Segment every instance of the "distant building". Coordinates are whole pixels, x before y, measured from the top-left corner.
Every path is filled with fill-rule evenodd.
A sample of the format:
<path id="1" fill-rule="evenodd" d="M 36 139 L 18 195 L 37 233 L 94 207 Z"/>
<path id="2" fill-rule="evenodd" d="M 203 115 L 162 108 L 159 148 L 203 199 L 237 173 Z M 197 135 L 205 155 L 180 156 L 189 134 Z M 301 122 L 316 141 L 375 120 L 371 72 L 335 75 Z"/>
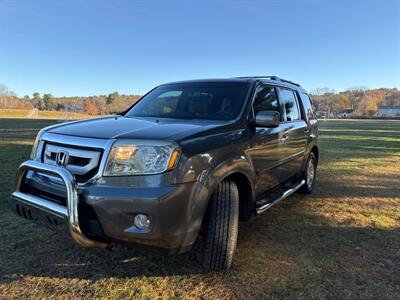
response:
<path id="1" fill-rule="evenodd" d="M 65 111 L 70 112 L 76 112 L 83 111 L 84 109 L 84 105 L 81 103 L 70 103 L 72 104 L 67 104 L 65 107 Z"/>
<path id="2" fill-rule="evenodd" d="M 328 118 L 329 116 L 328 117 L 328 112 L 326 111 L 316 111 L 316 114 L 317 118 L 324 119 Z"/>
<path id="3" fill-rule="evenodd" d="M 353 109 L 347 109 L 343 110 L 338 113 L 338 117 L 341 118 L 346 118 L 351 117 L 352 113 L 353 113 Z"/>
<path id="4" fill-rule="evenodd" d="M 387 106 L 381 105 L 379 106 L 378 107 L 378 117 L 385 118 L 400 118 L 400 106 Z"/>

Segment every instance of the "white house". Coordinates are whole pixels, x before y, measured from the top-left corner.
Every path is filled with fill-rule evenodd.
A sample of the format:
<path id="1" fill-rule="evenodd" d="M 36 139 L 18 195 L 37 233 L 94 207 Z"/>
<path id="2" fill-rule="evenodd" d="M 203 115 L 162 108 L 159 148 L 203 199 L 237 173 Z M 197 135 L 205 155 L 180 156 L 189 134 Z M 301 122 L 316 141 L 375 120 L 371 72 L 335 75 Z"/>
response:
<path id="1" fill-rule="evenodd" d="M 400 106 L 387 106 L 381 105 L 379 106 L 378 107 L 378 117 L 385 118 L 400 118 Z"/>
<path id="2" fill-rule="evenodd" d="M 66 104 L 65 109 L 65 111 L 70 112 L 74 112 L 83 111 L 84 109 L 84 104 L 82 103 L 69 103 L 71 104 Z"/>

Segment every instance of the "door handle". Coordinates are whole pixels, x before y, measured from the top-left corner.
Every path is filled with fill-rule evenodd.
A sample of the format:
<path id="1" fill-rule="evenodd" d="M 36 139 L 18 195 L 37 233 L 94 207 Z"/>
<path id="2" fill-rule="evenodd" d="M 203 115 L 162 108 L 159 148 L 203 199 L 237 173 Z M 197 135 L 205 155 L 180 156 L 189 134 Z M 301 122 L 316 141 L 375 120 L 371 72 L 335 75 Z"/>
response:
<path id="1" fill-rule="evenodd" d="M 280 139 L 281 142 L 284 142 L 289 138 L 288 135 L 284 134 Z"/>

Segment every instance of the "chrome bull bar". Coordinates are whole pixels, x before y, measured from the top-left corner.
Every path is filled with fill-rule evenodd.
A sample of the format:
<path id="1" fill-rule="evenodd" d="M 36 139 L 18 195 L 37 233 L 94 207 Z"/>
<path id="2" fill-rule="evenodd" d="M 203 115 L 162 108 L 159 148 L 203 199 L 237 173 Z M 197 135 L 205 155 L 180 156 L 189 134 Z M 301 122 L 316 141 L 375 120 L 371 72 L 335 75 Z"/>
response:
<path id="1" fill-rule="evenodd" d="M 105 248 L 109 246 L 107 243 L 100 242 L 89 239 L 83 234 L 79 224 L 78 205 L 78 194 L 77 187 L 74 176 L 66 169 L 62 167 L 54 165 L 50 165 L 31 160 L 28 160 L 21 164 L 17 174 L 15 192 L 11 195 L 20 201 L 36 208 L 66 219 L 67 220 L 69 232 L 75 242 L 84 247 Z M 21 192 L 21 185 L 25 175 L 29 170 L 56 175 L 61 178 L 66 188 L 67 196 L 67 207 L 55 203 L 32 195 Z"/>

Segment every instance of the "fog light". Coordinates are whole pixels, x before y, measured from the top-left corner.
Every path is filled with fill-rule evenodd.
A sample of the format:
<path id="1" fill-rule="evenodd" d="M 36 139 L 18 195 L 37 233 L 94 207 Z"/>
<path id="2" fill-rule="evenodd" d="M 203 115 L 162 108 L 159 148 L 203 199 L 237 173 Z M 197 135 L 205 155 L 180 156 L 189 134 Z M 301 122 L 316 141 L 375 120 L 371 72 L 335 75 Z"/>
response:
<path id="1" fill-rule="evenodd" d="M 146 232 L 150 231 L 151 223 L 151 222 L 150 218 L 146 215 L 142 214 L 139 214 L 135 216 L 134 221 L 134 225 L 139 229 Z"/>

